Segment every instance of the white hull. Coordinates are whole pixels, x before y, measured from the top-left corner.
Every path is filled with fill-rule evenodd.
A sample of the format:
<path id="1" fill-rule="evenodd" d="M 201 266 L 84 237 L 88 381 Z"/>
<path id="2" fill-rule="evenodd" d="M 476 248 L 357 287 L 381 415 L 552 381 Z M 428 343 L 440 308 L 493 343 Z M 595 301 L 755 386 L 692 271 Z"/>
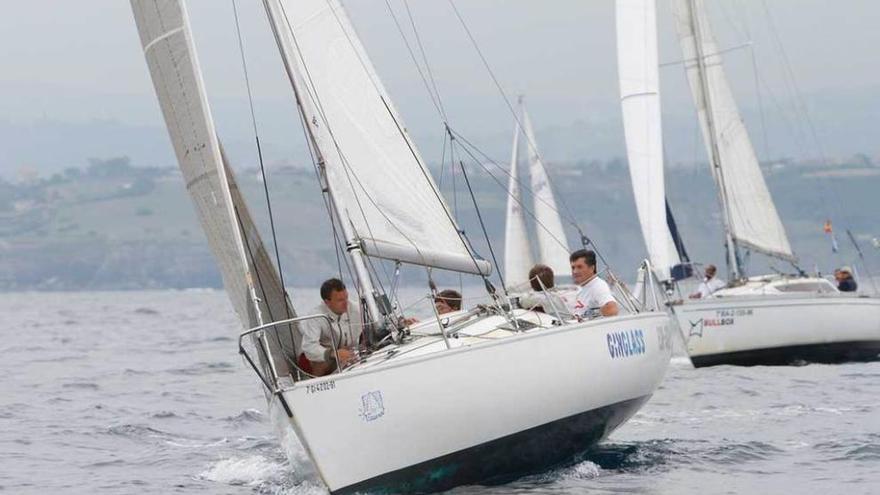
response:
<path id="1" fill-rule="evenodd" d="M 491 330 L 477 339 L 469 337 L 451 339 L 454 349 L 437 351 L 443 340 L 418 345 L 424 338 L 390 352 L 384 348 L 355 369 L 327 377 L 299 382 L 281 392 L 292 410 L 291 423 L 332 493 L 374 490 L 388 492 L 440 490 L 467 483 L 498 481 L 566 461 L 589 448 L 625 421 L 652 395 L 665 374 L 671 355 L 671 320 L 663 313 L 646 313 L 513 333 L 495 329 L 504 321 L 495 315 L 475 324 Z M 510 335 L 492 340 L 501 331 Z M 520 313 L 523 319 L 537 313 Z"/>
<path id="2" fill-rule="evenodd" d="M 696 367 L 720 364 L 765 365 L 789 364 L 794 361 L 823 362 L 838 362 L 875 359 L 880 353 L 880 299 L 835 293 L 825 294 L 814 293 L 737 296 L 688 301 L 671 307 L 685 339 L 687 352 Z"/>

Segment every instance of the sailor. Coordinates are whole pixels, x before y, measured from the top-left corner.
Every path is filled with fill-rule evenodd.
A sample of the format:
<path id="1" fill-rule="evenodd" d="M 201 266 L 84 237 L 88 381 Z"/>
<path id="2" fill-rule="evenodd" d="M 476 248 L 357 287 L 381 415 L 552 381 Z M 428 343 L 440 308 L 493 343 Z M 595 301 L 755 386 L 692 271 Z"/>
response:
<path id="1" fill-rule="evenodd" d="M 447 289 L 440 292 L 435 299 L 435 307 L 438 314 L 440 315 L 461 310 L 462 296 L 458 291 Z"/>
<path id="2" fill-rule="evenodd" d="M 835 270 L 835 278 L 838 290 L 842 292 L 855 292 L 857 289 L 857 284 L 852 273 L 852 269 L 848 266 L 842 266 L 839 270 Z"/>
<path id="3" fill-rule="evenodd" d="M 689 298 L 694 299 L 703 299 L 707 298 L 720 289 L 725 287 L 726 283 L 715 276 L 718 269 L 714 265 L 710 264 L 706 266 L 704 279 L 698 287 L 697 291 L 689 295 Z"/>
<path id="4" fill-rule="evenodd" d="M 534 292 L 528 293 L 520 297 L 519 301 L 522 308 L 535 311 L 538 311 L 568 319 L 572 317 L 569 311 L 569 304 L 564 296 L 555 288 L 555 275 L 553 271 L 549 266 L 542 264 L 537 264 L 530 269 L 528 276 L 531 287 Z"/>
<path id="5" fill-rule="evenodd" d="M 572 308 L 572 314 L 579 318 L 585 318 L 590 316 L 592 312 L 597 310 L 602 316 L 614 316 L 619 313 L 619 309 L 608 285 L 604 280 L 598 277 L 595 251 L 582 249 L 574 252 L 570 255 L 570 263 L 573 281 L 581 287 Z"/>
<path id="6" fill-rule="evenodd" d="M 356 305 L 349 302 L 347 289 L 342 281 L 336 278 L 332 278 L 325 281 L 320 288 L 320 294 L 323 301 L 309 314 L 320 314 L 328 317 L 305 320 L 299 324 L 295 333 L 295 344 L 300 353 L 298 357 L 298 364 L 305 372 L 318 376 L 325 375 L 352 362 L 357 356 L 357 350 L 363 329 L 362 318 Z M 334 352 L 334 343 L 338 346 Z"/>

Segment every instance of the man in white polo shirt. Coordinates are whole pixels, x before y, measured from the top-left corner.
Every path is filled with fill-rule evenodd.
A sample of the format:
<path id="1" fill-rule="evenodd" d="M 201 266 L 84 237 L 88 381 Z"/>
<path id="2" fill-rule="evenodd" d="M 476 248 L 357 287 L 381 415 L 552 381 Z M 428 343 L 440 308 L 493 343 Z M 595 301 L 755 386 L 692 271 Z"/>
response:
<path id="1" fill-rule="evenodd" d="M 597 275 L 596 254 L 591 250 L 582 249 L 571 253 L 570 258 L 573 281 L 581 287 L 572 308 L 572 313 L 579 318 L 585 318 L 590 316 L 591 311 L 596 310 L 603 316 L 616 316 L 620 311 L 607 283 Z"/>

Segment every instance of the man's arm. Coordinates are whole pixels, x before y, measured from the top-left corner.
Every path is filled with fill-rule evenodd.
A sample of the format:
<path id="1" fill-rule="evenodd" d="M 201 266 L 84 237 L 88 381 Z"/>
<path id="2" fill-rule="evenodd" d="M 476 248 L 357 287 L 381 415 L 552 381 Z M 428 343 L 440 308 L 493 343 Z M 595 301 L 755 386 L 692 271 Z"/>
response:
<path id="1" fill-rule="evenodd" d="M 600 308 L 600 313 L 604 316 L 608 317 L 609 316 L 615 316 L 619 314 L 619 307 L 615 301 L 609 301 Z"/>

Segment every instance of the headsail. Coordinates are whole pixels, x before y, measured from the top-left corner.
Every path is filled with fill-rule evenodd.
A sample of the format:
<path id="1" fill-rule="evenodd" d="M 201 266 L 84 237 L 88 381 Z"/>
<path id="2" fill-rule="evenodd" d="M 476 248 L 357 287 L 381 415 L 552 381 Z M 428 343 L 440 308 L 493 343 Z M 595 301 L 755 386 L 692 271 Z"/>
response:
<path id="1" fill-rule="evenodd" d="M 538 151 L 534 131 L 525 106 L 521 102 L 521 115 L 528 153 L 531 186 L 534 202 L 534 212 L 536 224 L 536 235 L 539 249 L 538 258 L 539 262 L 552 268 L 557 278 L 570 273 L 569 256 L 569 247 L 553 191 L 544 164 Z"/>
<path id="2" fill-rule="evenodd" d="M 174 149 L 189 193 L 195 205 L 198 217 L 219 267 L 227 294 L 244 327 L 249 328 L 295 316 L 280 282 L 280 277 L 265 249 L 255 225 L 239 192 L 216 135 L 185 9 L 180 0 L 132 0 L 131 4 L 146 59 Z M 292 343 L 275 340 L 268 343 L 274 357 L 281 346 L 293 355 Z M 286 373 L 286 367 L 282 359 L 275 363 L 277 373 Z"/>
<path id="3" fill-rule="evenodd" d="M 642 232 L 650 260 L 660 280 L 670 280 L 670 268 L 680 263 L 666 219 L 664 166 L 659 86 L 656 14 L 655 0 L 616 0 L 616 27 L 619 82 L 628 160 L 632 185 Z"/>
<path id="4" fill-rule="evenodd" d="M 523 211 L 521 190 L 519 182 L 519 141 L 520 127 L 517 123 L 514 135 L 508 190 L 508 198 L 506 214 L 504 274 L 507 285 L 513 287 L 525 285 L 528 283 L 528 273 L 534 264 Z"/>
<path id="5" fill-rule="evenodd" d="M 765 182 L 756 156 L 725 76 L 719 51 L 713 36 L 703 0 L 672 0 L 672 11 L 685 63 L 689 83 L 715 178 L 726 212 L 728 229 L 735 243 L 766 254 L 786 259 L 794 259 L 789 241 Z"/>
<path id="6" fill-rule="evenodd" d="M 329 187 L 333 197 L 360 240 L 363 251 L 370 256 L 470 273 L 488 273 L 491 268 L 488 262 L 473 258 L 435 184 L 372 65 L 339 0 L 264 0 L 278 45 L 307 124 L 325 168 Z"/>

